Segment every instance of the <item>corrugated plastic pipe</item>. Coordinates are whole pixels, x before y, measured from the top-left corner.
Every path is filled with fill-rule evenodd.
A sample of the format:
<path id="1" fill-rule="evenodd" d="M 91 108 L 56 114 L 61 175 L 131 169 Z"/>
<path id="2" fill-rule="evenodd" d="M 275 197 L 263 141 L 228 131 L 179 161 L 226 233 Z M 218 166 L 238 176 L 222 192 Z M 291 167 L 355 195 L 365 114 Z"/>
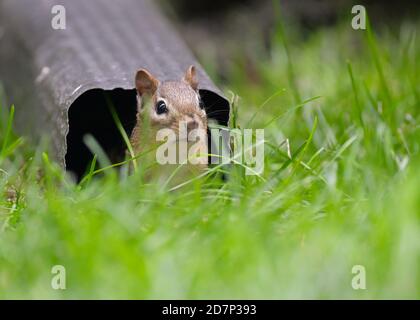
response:
<path id="1" fill-rule="evenodd" d="M 114 105 L 125 129 L 129 135 L 135 123 L 136 107 L 136 93 L 134 89 L 134 75 L 138 69 L 145 68 L 162 81 L 180 78 L 190 64 L 196 65 L 199 82 L 199 91 L 208 114 L 221 125 L 227 125 L 229 117 L 229 103 L 207 75 L 173 27 L 150 1 L 142 0 L 63 0 L 59 2 L 52 0 L 0 0 L 0 80 L 4 85 L 7 97 L 16 105 L 16 125 L 20 133 L 36 138 L 46 134 L 50 137 L 53 153 L 57 161 L 80 176 L 93 156 L 83 142 L 83 136 L 88 133 L 92 134 L 107 152 L 124 154 L 125 145 L 108 109 L 105 96 L 109 97 Z M 51 22 L 55 15 L 52 9 L 58 3 L 65 8 L 65 29 L 54 29 Z"/>

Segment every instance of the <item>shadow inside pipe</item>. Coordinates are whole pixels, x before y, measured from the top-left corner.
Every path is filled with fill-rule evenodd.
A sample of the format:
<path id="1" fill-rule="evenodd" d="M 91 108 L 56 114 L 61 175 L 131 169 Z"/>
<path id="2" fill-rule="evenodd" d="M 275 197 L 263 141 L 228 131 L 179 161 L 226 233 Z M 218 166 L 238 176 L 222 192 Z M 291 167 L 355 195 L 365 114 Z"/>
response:
<path id="1" fill-rule="evenodd" d="M 99 144 L 112 163 L 116 163 L 124 160 L 126 153 L 126 145 L 113 117 L 111 111 L 110 104 L 113 108 L 129 138 L 136 123 L 137 105 L 136 90 L 127 90 L 118 88 L 113 90 L 93 89 L 86 92 L 76 99 L 69 109 L 69 131 L 66 138 L 67 146 L 67 152 L 65 157 L 66 165 L 66 170 L 72 172 L 79 182 L 90 166 L 94 156 L 90 149 L 85 145 L 84 138 L 87 134 L 92 135 Z M 228 101 L 214 92 L 207 90 L 200 90 L 200 95 L 209 118 L 215 120 L 221 125 L 227 126 L 229 118 L 230 109 Z"/>

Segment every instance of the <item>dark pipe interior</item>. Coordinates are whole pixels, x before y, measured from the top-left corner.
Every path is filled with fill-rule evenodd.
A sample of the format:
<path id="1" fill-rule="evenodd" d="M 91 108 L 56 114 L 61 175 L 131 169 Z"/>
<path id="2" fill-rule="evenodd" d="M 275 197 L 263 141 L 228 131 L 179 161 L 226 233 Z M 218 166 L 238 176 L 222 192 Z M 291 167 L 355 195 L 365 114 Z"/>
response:
<path id="1" fill-rule="evenodd" d="M 111 113 L 109 103 L 113 106 L 128 136 L 130 136 L 135 125 L 137 109 L 136 90 L 130 90 L 118 89 L 110 90 L 94 89 L 86 92 L 79 97 L 71 106 L 69 110 L 69 131 L 67 138 L 66 169 L 72 172 L 76 175 L 78 180 L 83 176 L 90 165 L 93 158 L 93 154 L 84 143 L 83 139 L 86 134 L 91 134 L 101 146 L 113 163 L 118 162 L 124 159 L 125 155 L 126 146 L 120 132 L 119 132 Z M 227 125 L 229 117 L 229 104 L 225 99 L 211 91 L 205 90 L 200 90 L 200 95 L 205 107 L 208 116 L 222 125 Z"/>
<path id="2" fill-rule="evenodd" d="M 125 147 L 124 141 L 114 121 L 107 99 L 109 100 L 116 111 L 123 126 L 128 135 L 130 134 L 135 125 L 136 113 L 136 90 L 115 89 L 110 91 L 106 91 L 101 89 L 95 89 L 86 92 L 79 97 L 72 105 L 69 110 L 69 131 L 67 138 L 66 169 L 75 173 L 79 180 L 86 171 L 92 160 L 93 155 L 83 141 L 84 136 L 89 133 L 93 136 L 107 154 L 111 161 L 116 162 L 124 157 Z"/>

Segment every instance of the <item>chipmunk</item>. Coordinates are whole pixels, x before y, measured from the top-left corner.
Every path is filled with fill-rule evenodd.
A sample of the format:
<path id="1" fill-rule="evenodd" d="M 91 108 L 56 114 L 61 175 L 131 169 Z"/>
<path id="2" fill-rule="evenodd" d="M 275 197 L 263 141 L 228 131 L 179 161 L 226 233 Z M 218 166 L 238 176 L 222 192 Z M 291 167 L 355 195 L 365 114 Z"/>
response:
<path id="1" fill-rule="evenodd" d="M 136 124 L 131 135 L 131 144 L 136 155 L 153 147 L 162 146 L 162 136 L 166 136 L 167 140 L 178 154 L 176 166 L 185 162 L 179 161 L 182 155 L 188 162 L 189 171 L 197 169 L 201 170 L 207 168 L 208 158 L 207 153 L 207 116 L 198 91 L 198 82 L 196 78 L 196 70 L 194 66 L 190 66 L 182 79 L 178 80 L 160 82 L 149 71 L 142 69 L 137 72 L 135 79 L 138 109 Z M 188 152 L 194 145 L 196 151 L 201 151 L 198 163 L 183 153 Z M 189 150 L 181 151 L 179 146 L 184 143 Z M 158 159 L 159 151 L 157 148 L 156 152 L 152 152 Z M 138 160 L 142 164 L 142 157 Z"/>

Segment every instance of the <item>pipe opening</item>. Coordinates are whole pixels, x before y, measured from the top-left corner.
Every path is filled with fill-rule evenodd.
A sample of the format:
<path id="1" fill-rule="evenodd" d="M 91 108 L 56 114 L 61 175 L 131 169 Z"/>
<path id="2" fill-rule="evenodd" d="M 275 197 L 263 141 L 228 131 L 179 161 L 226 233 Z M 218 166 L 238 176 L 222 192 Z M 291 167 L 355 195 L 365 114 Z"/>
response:
<path id="1" fill-rule="evenodd" d="M 136 115 L 136 90 L 130 90 L 118 89 L 110 90 L 94 89 L 86 92 L 76 99 L 69 109 L 69 131 L 67 137 L 67 152 L 65 158 L 66 166 L 66 170 L 73 172 L 79 181 L 90 165 L 93 158 L 93 154 L 86 145 L 83 140 L 86 134 L 90 134 L 93 136 L 113 163 L 123 160 L 126 147 L 123 139 L 112 116 L 111 110 L 108 105 L 108 100 L 115 110 L 127 134 L 130 135 L 135 125 Z"/>
<path id="2" fill-rule="evenodd" d="M 103 149 L 112 163 L 116 163 L 125 160 L 126 145 L 121 135 L 113 118 L 108 103 L 110 102 L 117 114 L 125 131 L 129 137 L 136 123 L 137 106 L 136 93 L 136 89 L 128 90 L 118 88 L 113 90 L 93 89 L 86 92 L 76 99 L 69 109 L 69 131 L 66 138 L 67 146 L 67 152 L 65 158 L 66 170 L 74 173 L 76 177 L 79 181 L 87 171 L 92 161 L 94 156 L 84 142 L 84 138 L 87 134 L 91 134 Z M 206 90 L 200 90 L 199 92 L 209 118 L 216 120 L 221 125 L 227 125 L 229 118 L 229 104 L 227 100 L 212 91 Z"/>

